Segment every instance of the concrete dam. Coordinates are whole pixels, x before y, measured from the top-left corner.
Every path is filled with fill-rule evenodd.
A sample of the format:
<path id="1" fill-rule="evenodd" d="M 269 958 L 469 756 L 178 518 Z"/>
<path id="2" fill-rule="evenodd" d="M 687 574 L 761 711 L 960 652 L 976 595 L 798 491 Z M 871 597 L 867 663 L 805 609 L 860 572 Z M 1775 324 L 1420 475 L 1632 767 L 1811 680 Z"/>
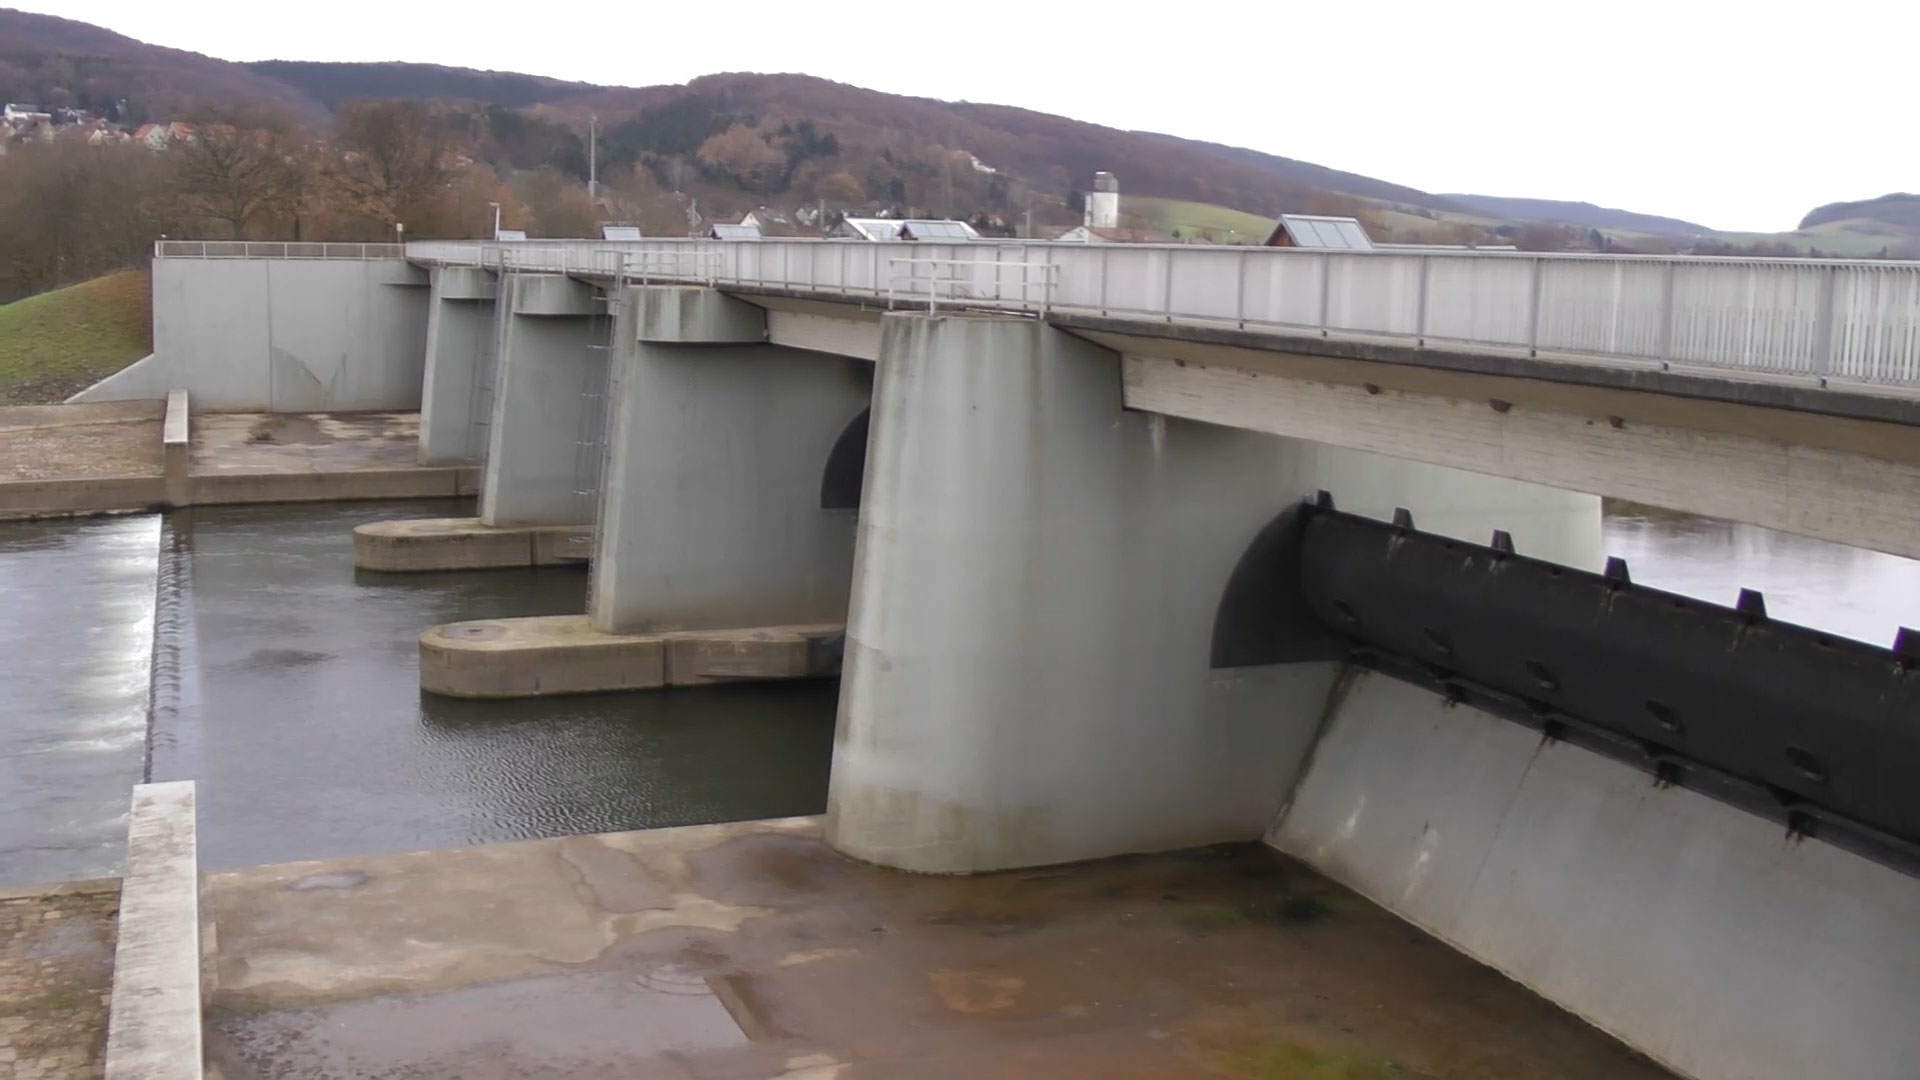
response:
<path id="1" fill-rule="evenodd" d="M 366 520 L 350 538 L 361 573 L 584 572 L 580 610 L 420 621 L 421 699 L 486 702 L 839 681 L 823 818 L 533 842 L 547 846 L 194 874 L 192 786 L 152 784 L 137 792 L 132 830 L 189 839 L 170 859 L 130 847 L 122 908 L 153 887 L 197 895 L 218 935 L 169 969 L 208 960 L 215 1066 L 230 1076 L 298 1010 L 369 1026 L 334 977 L 289 965 L 307 937 L 360 942 L 370 986 L 446 986 L 441 1022 L 605 949 L 562 939 L 570 920 L 656 936 L 640 981 L 690 979 L 728 1020 L 707 1044 L 700 1019 L 592 998 L 603 1029 L 639 1024 L 676 1063 L 734 1061 L 713 1075 L 908 1075 L 908 1060 L 1017 1075 L 1011 1051 L 878 1045 L 739 973 L 829 971 L 814 953 L 865 957 L 919 896 L 974 886 L 1037 904 L 1056 874 L 1094 874 L 1113 897 L 1202 893 L 1194 852 L 1275 853 L 1348 891 L 1607 1035 L 1586 1058 L 1516 1055 L 1503 1074 L 1438 1055 L 1339 1075 L 1914 1076 L 1920 1059 L 1904 1004 L 1920 991 L 1920 806 L 1920 633 L 1861 642 L 1787 618 L 1793 600 L 1748 589 L 1718 605 L 1650 586 L 1602 541 L 1602 499 L 1739 522 L 1907 560 L 1920 555 L 1920 266 L 1892 263 L 853 241 L 581 241 L 372 247 L 161 243 L 155 255 L 155 354 L 81 394 L 82 403 L 173 399 L 182 427 L 204 415 L 419 412 L 417 467 L 470 476 L 474 513 Z M 1043 979 L 1012 960 L 933 967 L 930 994 L 970 1025 L 1023 1015 Z M 1145 1012 L 1114 1020 L 1100 1052 L 1030 1060 L 1045 1074 L 1121 1074 L 1166 1024 Z M 1075 918 L 1058 893 L 1042 917 L 952 892 L 939 902 L 995 935 Z M 482 938 L 414 926 L 414 903 L 503 912 Z M 1282 914 L 1335 903 L 1235 862 Z M 604 911 L 582 914 L 529 867 L 561 859 Z M 1181 963 L 1145 930 L 1099 944 L 1147 965 Z M 373 1068 L 378 1026 L 315 1073 Z M 887 1012 L 884 980 L 840 985 L 837 1002 Z M 1215 1047 L 1186 1059 L 1194 1075 L 1318 1075 L 1236 1071 Z M 1374 946 L 1327 931 L 1316 946 L 1361 965 Z M 829 902 L 768 893 L 782 873 L 817 884 Z M 753 926 L 784 926 L 784 953 L 752 953 Z M 1282 1022 L 1241 1002 L 1235 1023 L 1271 1032 Z M 1082 1021 L 1090 1005 L 1063 997 L 1045 1015 Z M 1907 627 L 1920 620 L 1917 595 L 1887 599 Z M 194 476 L 151 501 L 192 506 Z M 723 947 L 659 935 L 742 934 Z"/>

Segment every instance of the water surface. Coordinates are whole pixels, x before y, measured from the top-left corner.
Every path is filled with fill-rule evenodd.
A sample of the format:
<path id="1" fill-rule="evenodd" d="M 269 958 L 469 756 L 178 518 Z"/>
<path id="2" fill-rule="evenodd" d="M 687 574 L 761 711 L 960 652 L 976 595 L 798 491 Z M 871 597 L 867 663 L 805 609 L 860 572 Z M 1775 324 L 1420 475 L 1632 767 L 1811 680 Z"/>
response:
<path id="1" fill-rule="evenodd" d="M 447 700 L 419 692 L 417 636 L 431 625 L 465 619 L 578 613 L 584 609 L 586 571 L 574 567 L 395 575 L 357 573 L 352 566 L 351 528 L 367 520 L 460 514 L 461 504 L 427 502 L 193 509 L 168 516 L 157 667 L 152 776 L 198 780 L 202 863 L 211 869 L 342 855 L 425 849 L 532 837 L 813 813 L 823 809 L 837 687 L 833 681 L 494 702 Z"/>
<path id="2" fill-rule="evenodd" d="M 120 873 L 129 790 L 142 779 L 147 716 L 159 517 L 141 515 L 87 520 L 0 525 L 0 887 L 112 875 Z"/>

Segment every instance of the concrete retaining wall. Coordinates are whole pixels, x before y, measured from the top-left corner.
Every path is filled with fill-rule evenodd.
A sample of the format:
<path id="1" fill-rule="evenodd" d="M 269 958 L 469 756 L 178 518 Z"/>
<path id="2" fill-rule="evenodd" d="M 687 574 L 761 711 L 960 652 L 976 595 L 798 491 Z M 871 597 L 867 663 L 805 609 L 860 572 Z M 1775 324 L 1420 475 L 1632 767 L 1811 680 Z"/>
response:
<path id="1" fill-rule="evenodd" d="M 186 389 L 199 409 L 297 412 L 407 410 L 420 408 L 427 307 L 426 274 L 398 259 L 348 260 L 198 259 L 164 258 L 153 262 L 154 354 L 75 396 L 76 401 L 163 399 L 170 390 Z"/>
<path id="2" fill-rule="evenodd" d="M 1122 409 L 1118 355 L 1030 321 L 893 314 L 886 321 L 875 392 L 829 807 L 828 837 L 841 851 L 884 864 L 925 871 L 967 872 L 1258 837 L 1273 819 L 1319 726 L 1336 667 L 1328 662 L 1210 670 L 1213 618 L 1230 574 L 1254 537 L 1285 505 L 1324 487 L 1352 511 L 1382 516 L 1407 505 L 1423 526 L 1482 541 L 1501 526 L 1537 555 L 1587 566 L 1599 561 L 1597 499 Z"/>
<path id="3" fill-rule="evenodd" d="M 1813 840 L 1791 840 L 1776 825 L 1577 747 L 1543 741 L 1536 732 L 1383 675 L 1361 675 L 1341 704 L 1270 841 L 1683 1074 L 1703 1080 L 1801 1080 L 1809 1077 L 1908 1080 L 1920 1069 L 1920 1029 L 1911 1022 L 1912 1003 L 1920 998 L 1920 880 Z M 1294 763 L 1276 759 L 1275 772 L 1290 775 Z"/>

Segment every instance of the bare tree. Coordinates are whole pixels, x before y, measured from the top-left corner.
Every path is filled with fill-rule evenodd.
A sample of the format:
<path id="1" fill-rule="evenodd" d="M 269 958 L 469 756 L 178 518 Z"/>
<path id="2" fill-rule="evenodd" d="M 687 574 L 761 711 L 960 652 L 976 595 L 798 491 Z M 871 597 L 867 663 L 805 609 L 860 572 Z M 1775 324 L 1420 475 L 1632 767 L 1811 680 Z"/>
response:
<path id="1" fill-rule="evenodd" d="M 339 188 L 365 212 L 384 222 L 401 221 L 439 201 L 459 171 L 458 144 L 446 120 L 427 104 L 415 101 L 364 101 L 346 103 L 339 112 L 341 150 L 334 167 Z"/>
<path id="2" fill-rule="evenodd" d="M 174 191 L 184 214 L 222 222 L 235 238 L 246 236 L 249 227 L 265 217 L 290 216 L 298 207 L 305 179 L 296 145 L 287 125 L 275 117 L 239 112 L 204 112 L 197 117 L 192 134 L 171 144 L 166 153 Z"/>

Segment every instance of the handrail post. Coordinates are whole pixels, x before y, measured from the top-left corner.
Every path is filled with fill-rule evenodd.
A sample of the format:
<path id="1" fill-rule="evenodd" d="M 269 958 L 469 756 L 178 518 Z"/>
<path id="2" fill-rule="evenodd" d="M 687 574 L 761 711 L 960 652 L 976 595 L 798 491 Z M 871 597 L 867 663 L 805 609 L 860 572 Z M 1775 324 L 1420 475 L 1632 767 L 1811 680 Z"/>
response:
<path id="1" fill-rule="evenodd" d="M 1839 272 L 1839 267 L 1822 268 L 1822 280 L 1817 303 L 1813 347 L 1813 369 L 1821 387 L 1826 387 L 1831 373 L 1835 344 L 1836 295 Z"/>
<path id="2" fill-rule="evenodd" d="M 1430 256 L 1423 254 L 1419 260 L 1419 271 L 1415 336 L 1418 347 L 1424 347 L 1428 320 L 1428 303 L 1430 287 Z"/>
<path id="3" fill-rule="evenodd" d="M 1236 310 L 1235 315 L 1237 327 L 1244 330 L 1246 326 L 1246 289 L 1250 251 L 1243 246 L 1237 257 L 1236 274 Z"/>
<path id="4" fill-rule="evenodd" d="M 1332 259 L 1332 253 L 1323 251 L 1320 256 L 1321 267 L 1318 324 L 1323 337 L 1328 335 L 1329 325 Z"/>
<path id="5" fill-rule="evenodd" d="M 1163 292 L 1163 311 L 1165 322 L 1173 323 L 1173 311 L 1174 249 L 1170 247 L 1165 250 L 1167 254 Z"/>
<path id="6" fill-rule="evenodd" d="M 1108 292 L 1109 288 L 1111 248 L 1101 247 L 1100 272 L 1099 307 L 1102 316 L 1106 316 L 1108 312 Z"/>
<path id="7" fill-rule="evenodd" d="M 1532 260 L 1529 305 L 1529 325 L 1527 345 L 1530 357 L 1537 356 L 1542 304 L 1542 292 L 1544 259 L 1536 255 Z"/>
<path id="8" fill-rule="evenodd" d="M 1660 314 L 1661 318 L 1658 358 L 1663 368 L 1667 367 L 1671 360 L 1676 315 L 1675 262 L 1669 259 L 1664 265 Z"/>

